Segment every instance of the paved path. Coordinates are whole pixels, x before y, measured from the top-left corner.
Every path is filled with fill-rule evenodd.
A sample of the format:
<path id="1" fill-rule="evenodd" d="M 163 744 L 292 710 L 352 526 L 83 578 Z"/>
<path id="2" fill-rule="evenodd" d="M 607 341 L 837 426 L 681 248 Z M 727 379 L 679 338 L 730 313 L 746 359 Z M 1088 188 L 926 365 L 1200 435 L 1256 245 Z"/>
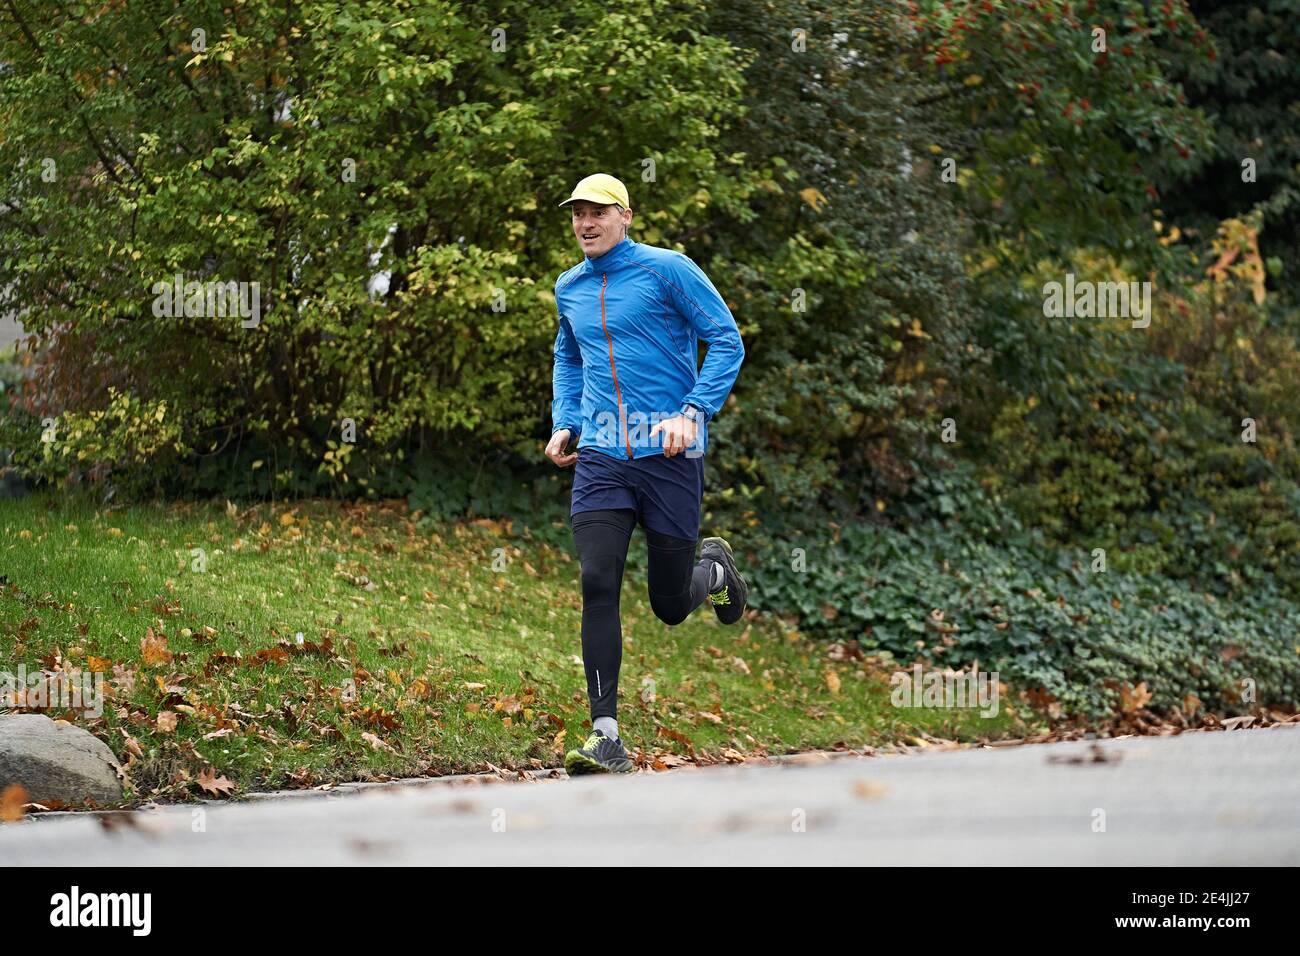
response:
<path id="1" fill-rule="evenodd" d="M 788 765 L 740 765 L 627 776 L 470 785 L 444 784 L 376 788 L 348 795 L 167 807 L 139 812 L 108 829 L 94 815 L 48 814 L 0 828 L 0 857 L 7 865 L 78 864 L 215 865 L 246 864 L 764 864 L 945 864 L 969 867 L 1009 864 L 1227 865 L 1300 864 L 1300 724 L 1280 728 L 835 760 Z M 1098 810 L 1104 811 L 1105 832 L 1093 832 Z M 195 833 L 195 811 L 203 811 L 205 830 Z"/>

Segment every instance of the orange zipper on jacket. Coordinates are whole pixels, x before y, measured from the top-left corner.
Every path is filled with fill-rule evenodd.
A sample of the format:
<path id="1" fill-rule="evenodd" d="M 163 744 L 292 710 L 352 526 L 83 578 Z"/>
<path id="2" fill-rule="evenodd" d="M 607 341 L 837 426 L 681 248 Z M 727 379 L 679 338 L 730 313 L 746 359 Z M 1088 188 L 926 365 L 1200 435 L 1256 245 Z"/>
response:
<path id="1" fill-rule="evenodd" d="M 616 373 L 612 340 L 608 331 L 606 322 L 605 291 L 607 284 L 607 273 L 602 273 L 602 284 L 600 298 L 602 328 L 607 340 L 611 369 L 621 425 L 622 425 L 627 453 L 629 459 L 634 458 L 628 434 L 626 417 Z"/>

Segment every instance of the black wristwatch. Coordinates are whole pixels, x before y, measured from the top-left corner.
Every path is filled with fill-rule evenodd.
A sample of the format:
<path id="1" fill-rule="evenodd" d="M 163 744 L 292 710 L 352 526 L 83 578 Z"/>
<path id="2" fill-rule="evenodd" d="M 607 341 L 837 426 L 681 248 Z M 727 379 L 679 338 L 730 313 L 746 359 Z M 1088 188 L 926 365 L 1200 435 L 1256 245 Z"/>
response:
<path id="1" fill-rule="evenodd" d="M 686 404 L 681 407 L 679 414 L 693 421 L 698 425 L 704 424 L 707 420 L 707 416 L 703 410 L 693 405 Z"/>

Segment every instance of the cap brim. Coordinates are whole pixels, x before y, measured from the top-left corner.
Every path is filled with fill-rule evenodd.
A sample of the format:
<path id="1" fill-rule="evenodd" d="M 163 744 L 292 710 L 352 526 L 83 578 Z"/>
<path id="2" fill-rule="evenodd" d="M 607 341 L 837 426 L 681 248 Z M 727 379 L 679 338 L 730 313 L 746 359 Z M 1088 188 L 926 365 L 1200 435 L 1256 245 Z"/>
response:
<path id="1" fill-rule="evenodd" d="M 559 204 L 559 208 L 577 201 L 585 201 L 595 203 L 601 205 L 612 205 L 619 204 L 618 199 L 605 196 L 581 195 L 575 195 Z"/>

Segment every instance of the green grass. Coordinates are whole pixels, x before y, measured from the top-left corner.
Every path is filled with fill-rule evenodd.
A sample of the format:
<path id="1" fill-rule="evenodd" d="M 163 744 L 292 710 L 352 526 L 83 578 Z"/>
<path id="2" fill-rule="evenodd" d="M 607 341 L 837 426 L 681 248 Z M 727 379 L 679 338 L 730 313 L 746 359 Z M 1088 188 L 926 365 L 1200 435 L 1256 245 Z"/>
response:
<path id="1" fill-rule="evenodd" d="M 101 717 L 55 712 L 102 738 L 129 767 L 131 802 L 201 795 L 199 774 L 225 775 L 238 791 L 399 776 L 559 766 L 564 750 L 581 743 L 589 726 L 580 648 L 579 568 L 573 555 L 517 528 L 488 521 L 449 523 L 427 532 L 403 504 L 351 505 L 322 501 L 230 508 L 215 504 L 138 505 L 109 511 L 49 494 L 0 504 L 0 669 L 52 667 L 106 672 L 111 696 Z M 760 614 L 731 627 L 720 626 L 707 603 L 681 625 L 668 628 L 652 614 L 637 561 L 624 581 L 620 732 L 635 760 L 672 765 L 669 754 L 709 762 L 721 759 L 837 746 L 875 746 L 925 735 L 976 742 L 1026 732 L 1011 710 L 987 720 L 972 710 L 894 708 L 889 701 L 888 674 L 873 660 L 834 660 L 827 644 L 809 642 L 777 618 Z M 164 638 L 172 659 L 145 662 L 142 641 L 150 631 Z M 198 547 L 206 554 L 206 570 L 194 570 Z"/>

